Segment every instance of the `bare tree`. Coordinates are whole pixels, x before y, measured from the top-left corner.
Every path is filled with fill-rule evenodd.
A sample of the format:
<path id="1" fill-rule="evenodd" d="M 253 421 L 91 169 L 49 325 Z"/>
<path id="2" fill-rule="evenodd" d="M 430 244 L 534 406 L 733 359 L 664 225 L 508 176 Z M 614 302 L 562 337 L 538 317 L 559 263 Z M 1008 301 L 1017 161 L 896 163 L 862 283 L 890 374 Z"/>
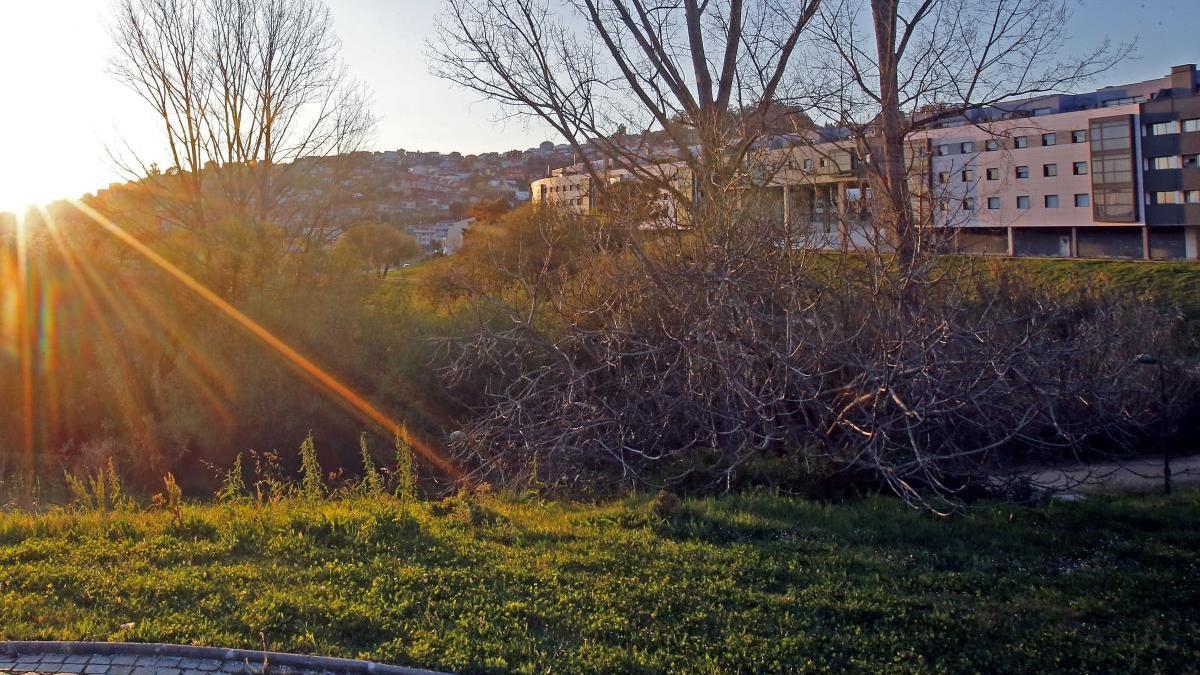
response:
<path id="1" fill-rule="evenodd" d="M 795 67 L 799 41 L 821 0 L 788 3 L 771 0 L 735 0 L 717 3 L 686 0 L 665 3 L 636 0 L 579 0 L 555 6 L 543 0 L 449 0 L 429 51 L 433 72 L 504 105 L 512 115 L 532 117 L 547 124 L 571 144 L 599 191 L 605 189 L 604 168 L 614 165 L 673 194 L 677 201 L 688 205 L 698 193 L 712 201 L 729 192 L 735 181 L 743 177 L 743 160 L 760 135 L 780 88 Z M 652 168 L 658 162 L 676 162 L 687 168 L 691 182 Z"/>
<path id="2" fill-rule="evenodd" d="M 949 121 L 971 123 L 988 117 L 984 112 L 1003 114 L 1012 100 L 1068 92 L 1111 68 L 1131 51 L 1130 45 L 1114 45 L 1106 39 L 1088 53 L 1064 58 L 1060 51 L 1069 34 L 1069 6 L 1062 0 L 833 0 L 823 3 L 805 50 L 813 67 L 801 75 L 805 81 L 789 89 L 800 97 L 790 102 L 813 111 L 818 116 L 852 132 L 850 143 L 872 158 L 866 165 L 876 195 L 873 205 L 875 224 L 888 233 L 901 260 L 911 265 L 930 258 L 920 253 L 935 233 L 924 213 L 914 207 L 913 176 L 921 171 L 921 157 L 912 144 L 922 132 Z"/>
<path id="3" fill-rule="evenodd" d="M 373 128 L 364 89 L 349 78 L 338 58 L 339 47 L 327 8 L 318 0 L 119 0 L 110 29 L 119 54 L 113 61 L 113 73 L 148 104 L 160 121 L 171 165 L 158 182 L 158 206 L 169 223 L 197 234 L 207 263 L 228 291 L 233 292 L 277 253 L 313 239 L 328 223 L 332 175 L 319 173 L 336 167 L 336 162 L 305 162 L 306 158 L 338 155 L 357 150 Z M 222 245 L 220 230 L 248 228 L 250 245 L 247 252 L 243 235 L 235 246 Z M 139 178 L 150 174 L 146 163 L 135 159 L 125 167 Z"/>

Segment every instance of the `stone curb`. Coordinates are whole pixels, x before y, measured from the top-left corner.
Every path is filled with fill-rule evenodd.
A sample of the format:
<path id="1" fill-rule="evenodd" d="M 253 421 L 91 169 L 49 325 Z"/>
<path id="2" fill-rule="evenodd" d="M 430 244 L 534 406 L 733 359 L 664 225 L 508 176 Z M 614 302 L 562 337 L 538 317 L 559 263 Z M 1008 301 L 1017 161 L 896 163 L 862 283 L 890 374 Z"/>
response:
<path id="1" fill-rule="evenodd" d="M 440 672 L 351 659 L 265 651 L 152 643 L 52 641 L 0 641 L 0 654 L 28 654 L 119 655 L 173 657 L 230 662 L 247 662 L 252 666 L 266 662 L 268 666 L 285 667 L 298 670 L 329 671 L 337 673 L 383 675 L 449 675 Z"/>

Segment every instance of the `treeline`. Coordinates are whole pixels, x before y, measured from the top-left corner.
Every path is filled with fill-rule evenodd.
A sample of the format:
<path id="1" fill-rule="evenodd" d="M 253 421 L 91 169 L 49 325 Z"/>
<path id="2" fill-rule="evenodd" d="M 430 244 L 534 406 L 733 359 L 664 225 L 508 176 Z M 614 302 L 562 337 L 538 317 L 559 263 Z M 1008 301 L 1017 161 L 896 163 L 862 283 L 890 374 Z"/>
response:
<path id="1" fill-rule="evenodd" d="M 4 325 L 0 354 L 0 469 L 6 475 L 32 475 L 59 484 L 64 472 L 88 476 L 111 463 L 131 486 L 150 488 L 171 471 L 185 489 L 208 489 L 241 451 L 269 452 L 296 447 L 311 431 L 331 468 L 357 466 L 358 435 L 365 430 L 390 443 L 393 430 L 381 428 L 210 302 L 74 206 L 63 202 L 4 229 L 0 253 Z M 281 244 L 236 295 L 221 293 L 223 299 L 360 396 L 413 427 L 433 429 L 451 405 L 431 383 L 431 318 L 408 312 L 410 287 L 387 279 L 385 265 L 401 262 L 411 251 L 386 252 L 366 234 L 296 254 Z M 92 206 L 197 283 L 214 290 L 212 269 L 192 245 L 195 234 L 186 230 L 145 226 L 93 200 Z"/>

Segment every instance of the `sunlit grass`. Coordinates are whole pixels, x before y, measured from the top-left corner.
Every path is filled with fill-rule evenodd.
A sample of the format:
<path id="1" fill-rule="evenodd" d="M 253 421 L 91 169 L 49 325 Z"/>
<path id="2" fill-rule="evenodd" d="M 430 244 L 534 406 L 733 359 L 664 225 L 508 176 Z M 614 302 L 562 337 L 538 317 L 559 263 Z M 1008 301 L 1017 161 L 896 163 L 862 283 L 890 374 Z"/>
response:
<path id="1" fill-rule="evenodd" d="M 958 520 L 932 520 L 881 497 L 845 505 L 825 505 L 767 494 L 661 503 L 647 496 L 593 505 L 488 496 L 406 505 L 390 499 L 186 506 L 179 512 L 7 514 L 0 516 L 0 636 L 7 638 L 124 639 L 260 647 L 362 657 L 462 672 L 786 672 L 859 670 L 881 672 L 1179 672 L 1194 667 L 1200 646 L 1194 627 L 1200 614 L 1200 494 L 1107 500 L 1032 508 L 985 506 Z"/>

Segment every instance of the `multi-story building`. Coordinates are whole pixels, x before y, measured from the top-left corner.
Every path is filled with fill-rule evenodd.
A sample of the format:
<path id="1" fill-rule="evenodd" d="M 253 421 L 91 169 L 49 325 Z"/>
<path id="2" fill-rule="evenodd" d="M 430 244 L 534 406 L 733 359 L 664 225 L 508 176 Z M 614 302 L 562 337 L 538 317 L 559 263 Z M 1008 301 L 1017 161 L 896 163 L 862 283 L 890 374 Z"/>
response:
<path id="1" fill-rule="evenodd" d="M 962 248 L 978 252 L 1027 256 L 1114 257 L 1156 259 L 1198 259 L 1200 253 L 1200 82 L 1194 65 L 1183 65 L 1163 78 L 1079 94 L 1048 96 L 1012 102 L 949 119 L 908 139 L 913 192 L 934 226 L 956 236 Z M 853 233 L 869 231 L 867 166 L 868 156 L 847 139 L 823 138 L 810 138 L 782 149 L 768 187 L 779 190 L 780 216 L 810 232 L 826 232 L 832 245 L 862 244 Z M 533 182 L 534 202 L 565 203 L 584 213 L 594 209 L 586 176 L 560 169 L 552 177 Z"/>
<path id="2" fill-rule="evenodd" d="M 469 229 L 475 219 L 470 217 L 462 220 L 441 222 L 428 225 L 418 225 L 410 226 L 405 230 L 416 239 L 419 246 L 424 249 L 432 249 L 437 248 L 447 255 L 455 253 L 462 246 L 464 233 Z"/>

